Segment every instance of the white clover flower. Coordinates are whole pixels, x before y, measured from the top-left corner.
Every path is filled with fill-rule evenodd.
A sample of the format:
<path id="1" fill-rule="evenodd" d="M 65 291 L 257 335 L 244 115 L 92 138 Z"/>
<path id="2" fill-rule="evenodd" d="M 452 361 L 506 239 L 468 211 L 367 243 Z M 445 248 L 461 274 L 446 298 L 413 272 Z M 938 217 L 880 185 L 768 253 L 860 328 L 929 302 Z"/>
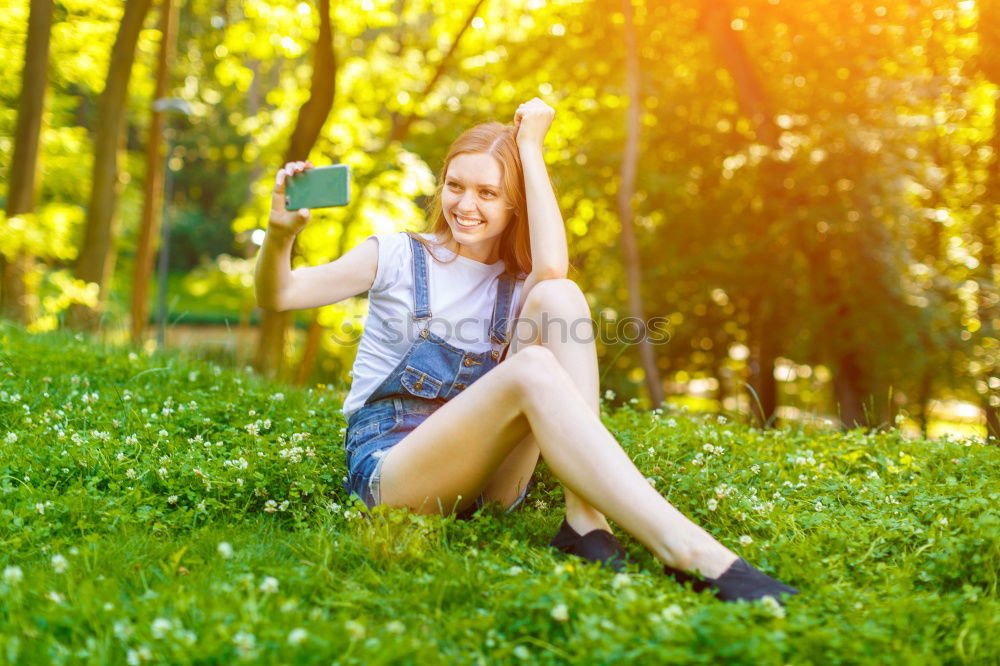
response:
<path id="1" fill-rule="evenodd" d="M 718 501 L 714 498 L 710 498 L 707 502 L 707 507 L 709 511 L 715 511 L 718 506 Z"/>
<path id="2" fill-rule="evenodd" d="M 272 400 L 278 402 L 284 401 L 285 397 L 285 395 L 284 394 L 279 392 L 272 395 Z"/>
<path id="3" fill-rule="evenodd" d="M 553 619 L 559 622 L 566 622 L 569 618 L 569 614 L 568 607 L 563 603 L 559 603 L 551 609 L 550 614 Z"/>
<path id="4" fill-rule="evenodd" d="M 753 539 L 748 535 L 742 535 L 739 540 L 742 546 L 748 546 L 753 543 Z"/>
<path id="5" fill-rule="evenodd" d="M 47 593 L 46 598 L 58 604 L 62 604 L 65 600 L 64 596 L 59 593 L 55 591 L 51 591 Z"/>
<path id="6" fill-rule="evenodd" d="M 757 464 L 755 464 L 750 467 L 752 473 L 756 475 L 757 474 L 759 474 L 760 470 L 760 466 Z"/>
<path id="7" fill-rule="evenodd" d="M 664 621 L 671 622 L 678 619 L 683 616 L 683 610 L 678 604 L 673 604 L 661 610 L 660 615 Z"/>
<path id="8" fill-rule="evenodd" d="M 949 523 L 949 522 L 947 518 L 942 516 L 939 520 L 939 524 L 943 527 L 947 527 Z"/>
<path id="9" fill-rule="evenodd" d="M 218 553 L 225 559 L 230 559 L 233 555 L 233 548 L 228 542 L 224 541 L 218 544 L 217 549 Z"/>
<path id="10" fill-rule="evenodd" d="M 353 639 L 357 639 L 359 640 L 365 637 L 366 633 L 366 627 L 362 624 L 353 620 L 348 620 L 344 625 L 347 632 Z"/>
<path id="11" fill-rule="evenodd" d="M 129 620 L 122 620 L 114 621 L 113 630 L 116 637 L 123 641 L 127 641 L 133 634 L 133 628 Z"/>
<path id="12" fill-rule="evenodd" d="M 823 510 L 825 508 L 824 507 L 821 501 L 817 500 L 814 505 L 814 509 L 818 512 Z"/>
<path id="13" fill-rule="evenodd" d="M 305 629 L 299 628 L 294 628 L 289 634 L 287 639 L 288 645 L 297 646 L 306 641 L 308 637 L 308 633 Z"/>
<path id="14" fill-rule="evenodd" d="M 246 653 L 254 649 L 256 644 L 256 640 L 254 635 L 247 632 L 242 631 L 233 636 L 233 642 L 237 647 L 241 653 Z"/>
<path id="15" fill-rule="evenodd" d="M 162 478 L 166 478 L 169 474 L 168 470 L 164 467 L 160 467 L 157 472 L 160 477 Z"/>
<path id="16" fill-rule="evenodd" d="M 135 470 L 132 468 L 130 468 L 126 470 L 126 474 L 127 478 L 131 479 L 135 479 L 137 475 Z"/>
<path id="17" fill-rule="evenodd" d="M 605 400 L 606 400 L 610 401 L 614 399 L 616 394 L 613 390 L 609 389 L 605 391 L 604 396 Z"/>
<path id="18" fill-rule="evenodd" d="M 68 562 L 65 557 L 60 554 L 54 554 L 51 559 L 51 565 L 54 571 L 59 574 L 63 573 L 67 570 L 68 566 Z"/>
<path id="19" fill-rule="evenodd" d="M 166 438 L 169 433 L 164 429 L 162 429 L 157 432 L 158 436 L 162 438 Z"/>
<path id="20" fill-rule="evenodd" d="M 5 583 L 11 586 L 18 584 L 23 580 L 23 574 L 22 569 L 18 566 L 8 566 L 4 568 L 2 576 Z"/>
<path id="21" fill-rule="evenodd" d="M 138 442 L 138 437 L 136 434 L 132 434 L 127 436 L 125 440 L 127 445 L 136 445 Z"/>
<path id="22" fill-rule="evenodd" d="M 177 495 L 170 495 L 167 499 L 167 503 L 171 505 L 175 505 L 178 501 L 179 499 Z"/>
<path id="23" fill-rule="evenodd" d="M 5 443 L 16 443 L 18 440 L 18 435 L 13 432 L 8 432 L 5 437 Z"/>
<path id="24" fill-rule="evenodd" d="M 35 506 L 36 511 L 40 514 L 44 515 L 45 511 L 45 504 L 43 503 L 36 503 Z"/>
<path id="25" fill-rule="evenodd" d="M 170 620 L 166 618 L 158 617 L 152 623 L 151 628 L 151 632 L 154 638 L 161 639 L 165 637 L 172 627 L 172 624 Z"/>
<path id="26" fill-rule="evenodd" d="M 624 573 L 617 573 L 612 580 L 612 587 L 617 590 L 617 589 L 630 586 L 632 581 L 629 575 Z"/>
<path id="27" fill-rule="evenodd" d="M 260 591 L 266 594 L 276 593 L 278 591 L 279 581 L 273 577 L 269 576 L 264 578 L 259 587 Z"/>
<path id="28" fill-rule="evenodd" d="M 273 513 L 277 511 L 277 503 L 274 499 L 270 499 L 265 502 L 264 511 L 268 513 Z"/>
<path id="29" fill-rule="evenodd" d="M 768 595 L 761 598 L 762 605 L 776 618 L 784 618 L 786 614 L 785 608 L 781 605 L 779 601 L 772 596 Z"/>
<path id="30" fill-rule="evenodd" d="M 386 630 L 394 634 L 401 634 L 405 632 L 406 627 L 402 622 L 397 620 L 393 620 L 386 625 Z"/>

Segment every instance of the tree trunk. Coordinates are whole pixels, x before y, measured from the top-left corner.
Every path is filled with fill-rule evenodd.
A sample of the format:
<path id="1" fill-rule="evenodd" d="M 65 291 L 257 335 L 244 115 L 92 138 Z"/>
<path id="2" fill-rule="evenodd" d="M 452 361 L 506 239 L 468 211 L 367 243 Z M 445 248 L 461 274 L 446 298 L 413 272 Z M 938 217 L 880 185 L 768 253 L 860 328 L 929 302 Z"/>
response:
<path id="1" fill-rule="evenodd" d="M 841 423 L 844 430 L 868 425 L 864 412 L 863 399 L 859 387 L 864 385 L 860 368 L 852 355 L 845 354 L 840 357 L 841 366 L 834 369 L 834 391 Z"/>
<path id="2" fill-rule="evenodd" d="M 285 157 L 285 161 L 306 160 L 321 131 L 333 105 L 337 67 L 334 50 L 329 0 L 318 0 L 320 23 L 319 34 L 315 48 L 310 90 L 310 96 L 300 110 Z M 261 315 L 256 362 L 257 370 L 262 374 L 273 377 L 280 374 L 284 359 L 283 353 L 288 323 L 292 320 L 288 313 L 275 313 L 264 310 Z M 292 257 L 296 253 L 293 246 Z"/>
<path id="3" fill-rule="evenodd" d="M 922 437 L 927 438 L 929 425 L 929 409 L 933 391 L 933 383 L 934 377 L 933 368 L 927 366 L 922 374 L 919 386 L 919 392 L 917 398 L 917 402 L 919 406 L 918 422 Z"/>
<path id="4" fill-rule="evenodd" d="M 307 332 L 303 355 L 299 365 L 295 382 L 299 385 L 304 385 L 309 381 L 314 363 L 316 357 L 319 349 L 324 327 L 319 323 L 317 310 L 310 322 Z"/>
<path id="5" fill-rule="evenodd" d="M 664 400 L 664 393 L 655 353 L 646 333 L 646 321 L 641 288 L 641 262 L 636 240 L 633 219 L 632 199 L 634 195 L 639 147 L 641 101 L 639 60 L 634 27 L 632 0 L 623 0 L 624 22 L 624 36 L 626 55 L 626 84 L 630 100 L 626 120 L 626 143 L 622 160 L 620 185 L 617 198 L 618 213 L 621 223 L 622 246 L 627 285 L 630 316 L 640 323 L 642 337 L 639 341 L 639 349 L 646 385 L 652 408 L 659 408 Z"/>
<path id="6" fill-rule="evenodd" d="M 117 231 L 117 217 L 115 213 L 120 183 L 117 159 L 125 119 L 128 87 L 135 55 L 137 40 L 152 0 L 127 0 L 115 43 L 112 49 L 105 88 L 100 98 L 96 122 L 92 186 L 85 225 L 83 241 L 76 264 L 76 277 L 87 282 L 96 282 L 100 288 L 98 305 L 93 311 L 79 304 L 70 308 L 66 322 L 71 328 L 92 329 L 97 326 L 107 297 L 108 281 L 113 270 L 116 257 L 114 242 Z"/>
<path id="7" fill-rule="evenodd" d="M 987 436 L 1000 445 L 1000 388 L 989 385 L 989 378 L 1000 376 L 1000 362 L 997 358 L 997 342 L 1000 332 L 993 323 L 1000 318 L 1000 310 L 995 302 L 990 303 L 989 299 L 998 294 L 997 275 L 998 248 L 1000 233 L 997 228 L 997 220 L 1000 215 L 1000 98 L 994 98 L 994 124 L 990 145 L 992 149 L 991 165 L 987 170 L 987 179 L 982 209 L 976 227 L 976 234 L 982 246 L 977 277 L 982 283 L 979 290 L 979 317 L 982 327 L 978 333 L 981 340 L 992 343 L 993 363 L 985 363 L 980 378 L 987 383 L 987 389 L 980 394 L 980 401 L 986 416 Z M 981 53 L 978 61 L 983 74 L 995 85 L 1000 85 L 1000 3 L 994 2 L 977 3 L 980 12 L 978 29 Z"/>
<path id="8" fill-rule="evenodd" d="M 259 327 L 259 340 L 264 341 L 274 341 L 274 344 L 259 344 L 254 362 L 256 368 L 263 372 L 268 372 L 272 376 L 276 376 L 281 371 L 284 355 L 284 348 L 286 341 L 286 331 L 292 319 L 292 313 L 288 311 L 278 313 L 263 311 L 264 315 L 271 316 L 261 316 Z"/>
<path id="9" fill-rule="evenodd" d="M 146 176 L 144 186 L 144 197 L 140 230 L 135 259 L 131 306 L 131 336 L 133 344 L 141 345 L 149 314 L 148 287 L 159 242 L 160 226 L 163 203 L 163 162 L 162 137 L 166 112 L 152 110 L 146 149 Z M 174 56 L 177 19 L 177 7 L 172 0 L 162 0 L 160 22 L 161 40 L 153 101 L 166 97 L 169 87 L 169 75 Z"/>
<path id="10" fill-rule="evenodd" d="M 751 411 L 762 428 L 767 428 L 775 425 L 777 402 L 777 382 L 774 376 L 774 367 L 779 354 L 779 350 L 776 337 L 772 332 L 764 330 L 766 317 L 759 315 L 755 317 L 758 323 L 754 337 L 756 341 L 751 351 L 751 369 L 750 384 L 754 390 L 754 394 L 751 398 Z"/>
<path id="11" fill-rule="evenodd" d="M 734 80 L 737 99 L 743 114 L 752 121 L 758 141 L 772 148 L 778 148 L 779 131 L 772 121 L 773 113 L 759 76 L 755 70 L 743 43 L 731 27 L 731 13 L 729 3 L 724 0 L 702 0 L 698 26 L 707 33 L 721 61 Z M 750 348 L 756 352 L 751 365 L 751 383 L 758 398 L 751 397 L 751 410 L 763 425 L 773 423 L 777 402 L 777 383 L 773 372 L 774 362 L 780 352 L 780 341 L 774 312 L 763 304 L 769 294 L 759 294 L 751 298 L 760 304 L 755 310 L 757 340 L 750 340 Z M 777 176 L 785 167 L 772 159 L 762 167 L 770 172 L 769 179 Z M 754 261 L 765 266 L 770 258 L 762 257 Z"/>
<path id="12" fill-rule="evenodd" d="M 53 0 L 32 0 L 31 4 L 22 78 L 22 86 L 18 102 L 18 115 L 11 166 L 9 173 L 9 186 L 6 213 L 8 218 L 34 212 L 36 197 L 40 136 L 48 79 L 47 74 L 53 10 Z M 25 279 L 32 271 L 34 259 L 21 247 L 9 262 L 0 252 L 0 313 L 27 324 L 35 318 L 33 297 L 29 294 Z"/>

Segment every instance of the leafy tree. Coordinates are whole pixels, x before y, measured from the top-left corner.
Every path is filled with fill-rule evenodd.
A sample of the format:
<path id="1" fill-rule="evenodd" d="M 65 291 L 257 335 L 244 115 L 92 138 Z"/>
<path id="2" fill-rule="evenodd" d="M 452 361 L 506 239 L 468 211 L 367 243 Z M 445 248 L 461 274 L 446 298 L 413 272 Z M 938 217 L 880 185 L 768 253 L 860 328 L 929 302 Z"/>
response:
<path id="1" fill-rule="evenodd" d="M 14 141 L 13 156 L 9 173 L 9 187 L 6 211 L 8 219 L 32 213 L 36 204 L 39 146 L 48 80 L 49 44 L 53 18 L 53 0 L 32 0 L 24 58 L 21 91 L 17 106 L 18 121 Z M 11 256 L 0 252 L 0 314 L 13 317 L 28 325 L 35 317 L 33 302 L 34 296 L 29 295 L 26 280 L 32 271 L 33 258 L 24 246 L 9 249 Z"/>
<path id="2" fill-rule="evenodd" d="M 90 309 L 78 304 L 71 309 L 67 322 L 71 327 L 92 328 L 98 323 L 100 304 L 107 298 L 107 282 L 114 267 L 117 249 L 114 243 L 118 222 L 115 210 L 119 187 L 118 154 L 123 128 L 129 83 L 139 34 L 152 0 L 126 0 L 125 8 L 112 52 L 105 87 L 101 96 L 96 123 L 95 148 L 92 185 L 83 239 L 76 265 L 76 274 L 79 279 L 97 284 L 100 290 L 98 309 Z"/>

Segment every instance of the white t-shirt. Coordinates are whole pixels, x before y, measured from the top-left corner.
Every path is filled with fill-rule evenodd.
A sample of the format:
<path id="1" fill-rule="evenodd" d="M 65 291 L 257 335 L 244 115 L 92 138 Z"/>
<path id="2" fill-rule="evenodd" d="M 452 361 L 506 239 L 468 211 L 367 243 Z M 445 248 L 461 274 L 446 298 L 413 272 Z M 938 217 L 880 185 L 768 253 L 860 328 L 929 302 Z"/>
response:
<path id="1" fill-rule="evenodd" d="M 378 265 L 375 280 L 369 292 L 368 314 L 352 370 L 353 381 L 342 410 L 346 419 L 359 408 L 400 362 L 425 325 L 453 346 L 474 353 L 490 351 L 489 333 L 499 278 L 505 269 L 503 260 L 489 265 L 460 255 L 451 262 L 454 252 L 442 247 L 434 247 L 435 254 L 447 263 L 440 263 L 425 253 L 429 286 L 430 320 L 414 322 L 412 318 L 414 307 L 413 263 L 411 241 L 405 232 L 373 234 L 378 243 Z M 523 280 L 516 280 L 508 317 L 512 317 L 520 296 Z M 433 233 L 423 233 L 422 237 L 433 241 Z"/>

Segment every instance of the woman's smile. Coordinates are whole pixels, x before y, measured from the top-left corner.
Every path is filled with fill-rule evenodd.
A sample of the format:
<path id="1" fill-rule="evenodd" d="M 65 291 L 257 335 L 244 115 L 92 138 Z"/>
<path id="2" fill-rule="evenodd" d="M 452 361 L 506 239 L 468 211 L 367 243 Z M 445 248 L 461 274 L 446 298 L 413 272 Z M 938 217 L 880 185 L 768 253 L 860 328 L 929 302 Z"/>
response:
<path id="1" fill-rule="evenodd" d="M 456 213 L 452 213 L 459 227 L 463 229 L 472 229 L 478 227 L 485 222 L 479 218 L 471 217 L 467 217 Z"/>

